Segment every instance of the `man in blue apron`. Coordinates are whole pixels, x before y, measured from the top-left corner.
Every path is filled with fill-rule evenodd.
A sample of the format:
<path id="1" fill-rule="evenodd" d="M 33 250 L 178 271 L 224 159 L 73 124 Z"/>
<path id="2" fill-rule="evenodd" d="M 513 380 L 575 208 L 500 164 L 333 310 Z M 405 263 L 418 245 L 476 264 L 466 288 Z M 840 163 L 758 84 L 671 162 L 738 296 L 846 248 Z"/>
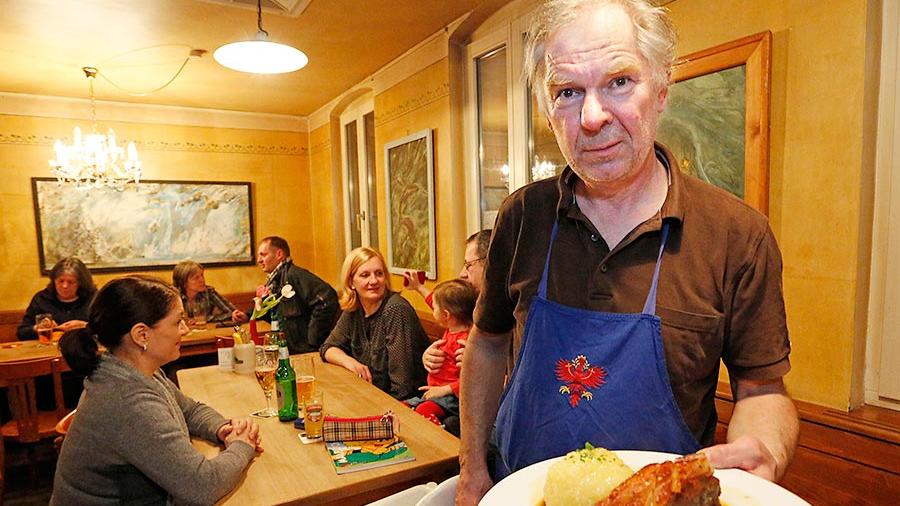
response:
<path id="1" fill-rule="evenodd" d="M 526 72 L 569 166 L 558 179 L 536 182 L 513 193 L 499 210 L 485 267 L 485 279 L 462 369 L 462 439 L 457 504 L 475 504 L 495 480 L 533 463 L 591 444 L 608 448 L 690 453 L 712 444 L 716 425 L 714 398 L 720 359 L 728 366 L 736 403 L 728 431 L 728 443 L 706 449 L 714 466 L 742 468 L 771 480 L 779 478 L 791 459 L 798 432 L 797 414 L 781 380 L 789 369 L 789 345 L 781 284 L 781 255 L 765 217 L 725 191 L 681 173 L 668 150 L 654 141 L 658 119 L 666 104 L 669 74 L 674 58 L 674 31 L 664 11 L 643 0 L 550 1 L 537 15 L 526 45 Z M 489 469 L 485 455 L 494 423 L 499 453 L 494 469 Z M 515 364 L 501 398 L 510 341 Z"/>

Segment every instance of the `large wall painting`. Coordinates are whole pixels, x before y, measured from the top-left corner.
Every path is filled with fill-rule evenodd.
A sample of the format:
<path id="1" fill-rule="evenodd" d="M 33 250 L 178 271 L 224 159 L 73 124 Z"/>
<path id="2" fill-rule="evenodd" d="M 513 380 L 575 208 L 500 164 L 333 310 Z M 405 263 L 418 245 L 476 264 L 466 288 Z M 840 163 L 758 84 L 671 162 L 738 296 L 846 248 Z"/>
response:
<path id="1" fill-rule="evenodd" d="M 385 146 L 386 188 L 388 214 L 387 227 L 387 260 L 390 273 L 401 274 L 406 270 L 424 271 L 429 279 L 436 279 L 436 263 L 432 135 L 430 130 L 424 130 L 403 138 L 388 142 Z"/>
<path id="2" fill-rule="evenodd" d="M 667 108 L 660 120 L 657 138 L 671 149 L 680 169 L 729 191 L 763 213 L 768 211 L 768 125 L 771 32 L 764 32 L 681 57 L 673 72 L 673 83 L 669 90 Z"/>
<path id="3" fill-rule="evenodd" d="M 129 185 L 122 191 L 100 188 L 83 191 L 49 178 L 31 178 L 41 270 L 45 273 L 61 258 L 72 255 L 80 258 L 92 271 L 103 272 L 146 269 L 169 269 L 181 260 L 191 259 L 207 266 L 250 265 L 254 263 L 252 206 L 250 183 L 191 182 L 185 181 L 146 181 Z"/>

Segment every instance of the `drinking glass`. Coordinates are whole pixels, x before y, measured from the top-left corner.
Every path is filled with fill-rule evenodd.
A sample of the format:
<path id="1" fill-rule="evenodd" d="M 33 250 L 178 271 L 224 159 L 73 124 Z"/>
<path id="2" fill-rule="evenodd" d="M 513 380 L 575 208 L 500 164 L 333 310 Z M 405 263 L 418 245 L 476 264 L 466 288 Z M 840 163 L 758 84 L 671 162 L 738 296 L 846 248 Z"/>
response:
<path id="1" fill-rule="evenodd" d="M 307 401 L 309 397 L 315 389 L 315 384 L 316 380 L 314 360 L 312 355 L 304 355 L 296 358 L 294 364 L 296 375 L 298 401 L 301 406 Z"/>
<path id="2" fill-rule="evenodd" d="M 51 344 L 52 340 L 53 328 L 55 324 L 51 313 L 42 313 L 35 316 L 36 328 L 40 344 Z"/>
<path id="3" fill-rule="evenodd" d="M 322 437 L 325 414 L 324 411 L 324 393 L 320 390 L 316 390 L 310 394 L 308 398 L 304 403 L 304 425 L 307 439 L 319 439 Z"/>
<path id="4" fill-rule="evenodd" d="M 266 408 L 251 414 L 263 418 L 277 416 L 277 411 L 272 405 L 272 398 L 275 388 L 275 377 L 278 361 L 278 350 L 277 346 L 265 345 L 256 347 L 256 366 L 254 370 L 256 378 L 265 395 L 266 401 Z"/>
<path id="5" fill-rule="evenodd" d="M 190 319 L 190 326 L 195 329 L 202 330 L 206 328 L 207 320 L 207 315 L 209 307 L 206 298 L 189 301 L 189 308 L 191 316 Z"/>

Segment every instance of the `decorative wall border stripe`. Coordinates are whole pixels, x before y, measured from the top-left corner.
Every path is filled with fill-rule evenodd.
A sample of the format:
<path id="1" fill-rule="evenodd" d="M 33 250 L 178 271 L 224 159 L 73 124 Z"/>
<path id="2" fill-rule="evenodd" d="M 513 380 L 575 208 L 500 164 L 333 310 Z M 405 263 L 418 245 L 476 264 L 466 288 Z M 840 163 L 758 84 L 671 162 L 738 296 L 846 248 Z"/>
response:
<path id="1" fill-rule="evenodd" d="M 419 96 L 410 98 L 400 104 L 392 109 L 380 113 L 376 106 L 375 117 L 375 126 L 378 127 L 428 105 L 449 96 L 450 91 L 448 82 L 443 82 L 435 88 L 427 91 Z"/>
<path id="2" fill-rule="evenodd" d="M 270 155 L 291 156 L 309 156 L 309 149 L 301 146 L 251 144 L 229 143 L 222 144 L 216 143 L 195 143 L 187 141 L 176 142 L 160 141 L 148 141 L 134 140 L 139 150 L 223 153 Z M 48 136 L 24 135 L 0 132 L 0 145 L 25 145 L 52 146 L 56 139 Z M 124 143 L 131 139 L 119 138 Z M 71 139 L 63 138 L 64 142 Z"/>
<path id="3" fill-rule="evenodd" d="M 326 152 L 330 150 L 331 146 L 331 138 L 327 138 L 315 144 L 310 147 L 310 153 L 314 155 L 322 152 Z"/>

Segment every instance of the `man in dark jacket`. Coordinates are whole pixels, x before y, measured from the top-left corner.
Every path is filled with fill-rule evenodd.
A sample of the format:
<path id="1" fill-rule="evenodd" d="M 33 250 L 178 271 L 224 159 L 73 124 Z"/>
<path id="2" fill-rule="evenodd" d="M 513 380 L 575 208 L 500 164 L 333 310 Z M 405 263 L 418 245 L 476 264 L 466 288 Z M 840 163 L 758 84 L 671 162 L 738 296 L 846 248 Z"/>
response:
<path id="1" fill-rule="evenodd" d="M 339 314 L 339 306 L 336 291 L 327 283 L 309 271 L 293 264 L 288 243 L 285 239 L 277 236 L 269 236 L 261 240 L 258 249 L 257 262 L 267 275 L 266 286 L 277 297 L 284 285 L 290 284 L 296 293 L 292 298 L 283 298 L 276 308 L 281 320 L 282 330 L 286 335 L 290 353 L 303 353 L 317 351 L 334 326 Z M 270 319 L 271 312 L 265 318 Z"/>

